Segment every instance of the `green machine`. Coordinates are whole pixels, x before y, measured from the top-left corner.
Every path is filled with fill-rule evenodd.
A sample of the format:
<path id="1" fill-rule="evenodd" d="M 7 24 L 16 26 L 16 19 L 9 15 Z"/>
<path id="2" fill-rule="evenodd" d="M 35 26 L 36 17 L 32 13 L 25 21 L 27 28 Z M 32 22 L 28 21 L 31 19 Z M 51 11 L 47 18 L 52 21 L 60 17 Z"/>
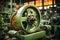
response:
<path id="1" fill-rule="evenodd" d="M 16 37 L 20 39 L 21 40 L 45 40 L 46 35 L 46 31 L 43 29 L 46 27 L 48 31 L 48 35 L 50 35 L 50 32 L 49 31 L 51 30 L 51 26 L 47 25 L 43 25 L 41 19 L 41 14 L 39 10 L 34 6 L 28 5 L 24 5 L 26 6 L 22 6 L 15 14 L 14 13 L 11 19 L 11 23 L 13 28 L 13 30 L 9 30 L 8 34 L 13 37 Z"/>

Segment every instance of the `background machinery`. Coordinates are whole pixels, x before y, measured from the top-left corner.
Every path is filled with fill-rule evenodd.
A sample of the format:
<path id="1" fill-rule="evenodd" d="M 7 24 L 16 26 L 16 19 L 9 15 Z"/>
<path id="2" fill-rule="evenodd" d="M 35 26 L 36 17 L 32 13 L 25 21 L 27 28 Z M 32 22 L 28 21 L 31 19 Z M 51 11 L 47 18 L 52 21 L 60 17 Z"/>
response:
<path id="1" fill-rule="evenodd" d="M 3 14 L 0 14 L 0 18 L 1 20 L 0 20 L 0 26 L 1 28 L 0 29 L 1 34 L 0 35 L 1 35 L 1 38 L 0 39 L 3 39 L 3 40 L 12 40 L 12 39 L 15 39 L 15 40 L 59 40 L 59 34 L 60 33 L 59 30 L 60 30 L 60 27 L 59 26 L 60 26 L 60 23 L 59 20 L 60 20 L 60 15 L 59 14 L 56 14 L 56 13 L 47 20 L 43 19 L 40 11 L 39 11 L 39 9 L 36 8 L 35 6 L 32 6 L 32 5 L 25 5 L 21 7 L 16 12 L 12 14 L 12 17 L 10 18 L 11 15 L 10 14 L 5 14 L 6 11 L 4 13 L 2 12 Z M 4 19 L 6 19 L 4 20 Z M 3 36 L 5 36 L 3 37 Z M 9 12 L 8 13 L 9 13 Z M 8 16 L 9 15 L 9 16 Z M 47 16 L 47 15 L 46 15 Z M 5 21 L 6 20 L 6 21 Z M 9 22 L 10 21 L 10 22 Z"/>

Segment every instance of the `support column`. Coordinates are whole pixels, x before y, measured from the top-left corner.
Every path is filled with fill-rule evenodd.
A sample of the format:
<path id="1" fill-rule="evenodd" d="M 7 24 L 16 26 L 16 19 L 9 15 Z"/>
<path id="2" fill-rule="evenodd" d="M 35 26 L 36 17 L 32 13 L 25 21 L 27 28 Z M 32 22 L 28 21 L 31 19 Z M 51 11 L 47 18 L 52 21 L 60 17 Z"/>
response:
<path id="1" fill-rule="evenodd" d="M 44 15 L 44 0 L 42 0 L 42 12 Z"/>

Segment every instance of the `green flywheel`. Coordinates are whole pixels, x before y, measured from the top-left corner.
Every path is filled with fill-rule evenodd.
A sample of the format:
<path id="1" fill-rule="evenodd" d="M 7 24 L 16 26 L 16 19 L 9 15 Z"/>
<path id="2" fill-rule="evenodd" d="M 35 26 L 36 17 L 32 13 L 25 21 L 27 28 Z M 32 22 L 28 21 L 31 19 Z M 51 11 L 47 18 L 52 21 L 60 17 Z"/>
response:
<path id="1" fill-rule="evenodd" d="M 40 17 L 41 13 L 39 11 L 35 6 L 29 5 L 24 5 L 26 6 L 22 6 L 17 12 L 16 17 L 16 23 L 19 28 L 20 29 L 29 33 L 31 33 L 37 31 L 39 27 L 40 23 Z"/>

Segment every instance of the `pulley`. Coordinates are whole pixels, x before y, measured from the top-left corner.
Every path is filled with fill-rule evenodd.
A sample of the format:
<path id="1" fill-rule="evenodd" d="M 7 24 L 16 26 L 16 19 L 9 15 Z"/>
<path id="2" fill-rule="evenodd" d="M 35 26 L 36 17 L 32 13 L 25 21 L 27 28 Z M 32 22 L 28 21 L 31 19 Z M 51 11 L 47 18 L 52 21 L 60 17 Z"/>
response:
<path id="1" fill-rule="evenodd" d="M 19 29 L 28 32 L 28 33 L 31 33 L 37 31 L 39 27 L 40 24 L 40 13 L 39 10 L 35 6 L 32 6 L 32 5 L 26 5 L 21 7 L 17 12 L 15 15 L 12 16 L 13 19 L 10 20 L 15 20 L 14 22 L 13 21 L 11 22 L 13 24 L 15 30 L 19 30 Z M 15 19 L 14 19 L 15 18 Z"/>
<path id="2" fill-rule="evenodd" d="M 16 11 L 12 16 L 11 21 L 10 22 L 13 28 L 13 29 L 18 30 L 19 30 L 19 29 L 16 23 L 16 13 L 17 15 Z"/>

